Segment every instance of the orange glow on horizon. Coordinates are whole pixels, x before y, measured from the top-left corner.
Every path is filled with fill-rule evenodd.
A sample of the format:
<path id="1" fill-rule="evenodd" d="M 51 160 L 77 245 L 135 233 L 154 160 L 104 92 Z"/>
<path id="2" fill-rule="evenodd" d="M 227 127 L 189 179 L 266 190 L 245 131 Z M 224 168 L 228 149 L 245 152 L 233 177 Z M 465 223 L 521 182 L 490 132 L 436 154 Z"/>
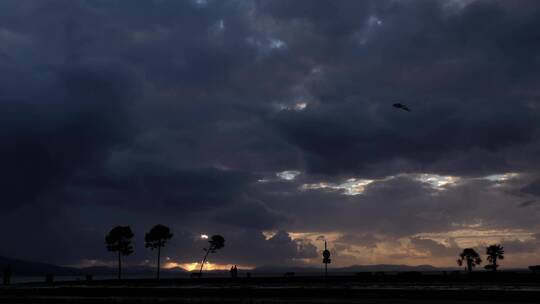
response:
<path id="1" fill-rule="evenodd" d="M 177 268 L 181 268 L 187 271 L 195 271 L 200 269 L 201 262 L 185 263 L 179 263 L 170 261 L 164 264 L 163 268 L 168 269 Z M 250 270 L 254 268 L 253 266 L 249 266 L 234 264 L 221 264 L 206 262 L 203 270 L 211 270 L 209 271 L 218 270 L 228 270 L 235 265 L 240 269 Z"/>

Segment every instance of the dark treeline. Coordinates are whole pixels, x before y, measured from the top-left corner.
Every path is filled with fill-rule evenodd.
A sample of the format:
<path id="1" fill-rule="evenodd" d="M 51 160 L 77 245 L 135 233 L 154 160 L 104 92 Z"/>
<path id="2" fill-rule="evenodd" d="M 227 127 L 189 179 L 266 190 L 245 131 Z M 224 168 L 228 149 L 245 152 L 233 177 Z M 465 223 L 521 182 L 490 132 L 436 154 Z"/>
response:
<path id="1" fill-rule="evenodd" d="M 121 280 L 122 270 L 122 256 L 127 256 L 133 253 L 132 239 L 134 234 L 129 226 L 118 226 L 111 229 L 111 231 L 106 236 L 107 251 L 117 252 L 118 258 L 118 279 Z M 145 247 L 152 250 L 157 249 L 157 257 L 156 276 L 159 281 L 160 275 L 160 262 L 162 249 L 165 245 L 173 236 L 169 227 L 157 223 L 148 233 L 145 234 Z M 208 239 L 209 244 L 208 248 L 202 248 L 205 252 L 198 275 L 198 277 L 202 277 L 202 271 L 207 259 L 209 253 L 214 253 L 225 246 L 225 240 L 223 236 L 219 235 L 213 235 Z"/>

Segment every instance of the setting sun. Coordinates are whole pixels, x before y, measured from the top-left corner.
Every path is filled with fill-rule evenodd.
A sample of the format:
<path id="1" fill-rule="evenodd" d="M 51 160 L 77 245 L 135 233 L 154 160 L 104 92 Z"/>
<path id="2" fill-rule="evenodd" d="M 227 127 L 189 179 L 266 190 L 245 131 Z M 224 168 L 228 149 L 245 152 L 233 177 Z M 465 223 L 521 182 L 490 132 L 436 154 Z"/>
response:
<path id="1" fill-rule="evenodd" d="M 199 269 L 200 267 L 200 262 L 187 263 L 167 262 L 163 267 L 163 268 L 168 269 L 177 268 L 179 267 L 187 271 L 194 271 Z M 220 264 L 208 262 L 206 262 L 205 265 L 204 270 L 211 270 L 209 271 L 218 270 L 229 270 L 235 264 Z M 253 266 L 235 265 L 239 268 L 244 269 L 253 269 Z"/>

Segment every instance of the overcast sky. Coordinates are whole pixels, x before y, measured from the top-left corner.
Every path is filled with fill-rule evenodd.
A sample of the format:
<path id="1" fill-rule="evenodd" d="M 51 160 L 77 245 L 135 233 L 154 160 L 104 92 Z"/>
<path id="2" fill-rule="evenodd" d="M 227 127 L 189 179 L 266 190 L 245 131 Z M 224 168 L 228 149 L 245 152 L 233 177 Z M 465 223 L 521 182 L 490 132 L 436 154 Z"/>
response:
<path id="1" fill-rule="evenodd" d="M 115 225 L 130 225 L 134 231 L 135 253 L 126 259 L 127 264 L 154 264 L 154 253 L 144 247 L 144 233 L 157 223 L 170 226 L 175 236 L 164 250 L 170 266 L 200 262 L 206 241 L 200 235 L 223 234 L 227 246 L 209 259 L 215 265 L 321 265 L 323 239 L 328 239 L 334 265 L 390 263 L 395 264 L 453 266 L 461 248 L 474 247 L 484 256 L 486 245 L 501 242 L 508 253 L 502 267 L 540 264 L 540 7 L 539 1 L 453 0 L 443 1 L 229 0 L 20 1 L 0 0 L 0 255 L 64 265 L 100 265 L 116 261 L 114 254 L 106 251 L 104 236 Z M 411 113 L 391 106 L 398 102 L 409 105 Z"/>

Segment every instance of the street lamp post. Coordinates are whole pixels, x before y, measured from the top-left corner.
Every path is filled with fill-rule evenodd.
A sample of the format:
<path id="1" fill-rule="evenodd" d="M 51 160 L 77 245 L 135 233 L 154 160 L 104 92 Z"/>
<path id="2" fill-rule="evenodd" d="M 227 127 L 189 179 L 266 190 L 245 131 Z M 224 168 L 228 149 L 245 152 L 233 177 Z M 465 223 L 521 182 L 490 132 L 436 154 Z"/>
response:
<path id="1" fill-rule="evenodd" d="M 328 272 L 328 268 L 327 268 L 329 263 L 331 263 L 330 255 L 330 251 L 327 248 L 327 243 L 325 239 L 325 248 L 323 252 L 323 262 L 325 265 L 325 277 L 327 277 Z"/>

